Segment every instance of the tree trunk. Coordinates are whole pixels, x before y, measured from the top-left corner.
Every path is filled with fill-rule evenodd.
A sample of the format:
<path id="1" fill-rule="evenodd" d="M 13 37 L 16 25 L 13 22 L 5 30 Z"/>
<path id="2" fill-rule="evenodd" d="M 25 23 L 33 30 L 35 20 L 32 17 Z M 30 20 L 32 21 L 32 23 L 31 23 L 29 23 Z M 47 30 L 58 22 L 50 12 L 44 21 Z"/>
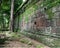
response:
<path id="1" fill-rule="evenodd" d="M 10 22 L 10 31 L 13 32 L 13 17 L 14 5 L 14 0 L 11 0 L 11 11 Z"/>

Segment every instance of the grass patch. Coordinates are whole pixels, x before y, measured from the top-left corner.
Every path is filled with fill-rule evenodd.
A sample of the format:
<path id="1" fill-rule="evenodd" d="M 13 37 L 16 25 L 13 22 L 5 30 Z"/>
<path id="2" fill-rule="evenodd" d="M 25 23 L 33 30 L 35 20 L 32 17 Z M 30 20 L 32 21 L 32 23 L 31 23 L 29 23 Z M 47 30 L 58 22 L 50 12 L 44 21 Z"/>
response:
<path id="1" fill-rule="evenodd" d="M 32 41 L 31 41 L 27 39 L 23 38 L 24 39 L 20 39 L 20 42 L 30 45 L 33 45 Z"/>
<path id="2" fill-rule="evenodd" d="M 44 48 L 44 46 L 38 45 L 37 44 L 36 48 Z"/>

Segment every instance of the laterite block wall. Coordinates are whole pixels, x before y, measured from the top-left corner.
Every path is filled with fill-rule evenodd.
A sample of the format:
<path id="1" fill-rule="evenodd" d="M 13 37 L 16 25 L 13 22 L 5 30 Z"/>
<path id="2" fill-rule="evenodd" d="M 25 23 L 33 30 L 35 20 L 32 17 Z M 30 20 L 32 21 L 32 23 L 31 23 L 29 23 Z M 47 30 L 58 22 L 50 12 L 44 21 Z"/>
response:
<path id="1" fill-rule="evenodd" d="M 30 37 L 43 43 L 47 45 L 53 47 L 51 48 L 56 48 L 60 47 L 60 15 L 59 17 L 60 13 L 59 10 L 60 12 L 60 5 L 54 7 L 50 9 L 51 12 L 53 12 L 49 14 L 52 14 L 53 13 L 55 15 L 48 15 L 44 10 L 44 9 L 45 8 L 40 6 L 40 2 L 36 3 L 35 4 L 30 6 L 29 8 L 27 7 L 24 13 L 22 13 L 19 17 L 19 25 L 20 33 L 21 33 L 27 36 L 28 37 Z M 51 18 L 50 16 L 51 16 L 53 17 Z M 48 12 L 49 12 L 49 11 L 48 10 Z"/>

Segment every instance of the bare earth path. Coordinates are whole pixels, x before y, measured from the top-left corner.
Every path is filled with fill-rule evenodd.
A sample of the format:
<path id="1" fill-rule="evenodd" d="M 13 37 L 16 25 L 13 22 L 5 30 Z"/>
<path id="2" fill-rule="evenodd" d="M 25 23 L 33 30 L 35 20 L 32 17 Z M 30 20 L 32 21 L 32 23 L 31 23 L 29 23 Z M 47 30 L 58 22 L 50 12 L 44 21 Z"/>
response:
<path id="1" fill-rule="evenodd" d="M 1 48 L 35 48 L 35 47 L 27 45 L 27 44 L 22 43 L 18 41 L 7 41 L 7 43 L 2 46 L 5 46 Z"/>
<path id="2" fill-rule="evenodd" d="M 29 45 L 24 43 L 22 43 L 18 41 L 6 41 L 6 43 L 0 47 L 0 48 L 39 48 L 35 46 L 38 45 L 42 45 L 41 43 L 38 42 L 33 40 L 29 39 L 30 40 L 33 42 L 33 45 Z M 45 46 L 40 48 L 48 48 L 50 47 L 44 45 L 42 46 Z M 2 47 L 2 46 L 3 46 L 4 47 Z"/>
<path id="3" fill-rule="evenodd" d="M 6 44 L 0 44 L 0 48 L 51 48 L 37 41 L 24 36 L 23 34 L 20 39 L 20 37 L 19 36 L 19 40 L 13 39 L 15 40 L 11 39 L 13 40 L 8 40 L 4 43 Z M 22 40 L 28 41 L 32 43 L 32 45 L 30 45 L 26 43 L 19 41 Z"/>

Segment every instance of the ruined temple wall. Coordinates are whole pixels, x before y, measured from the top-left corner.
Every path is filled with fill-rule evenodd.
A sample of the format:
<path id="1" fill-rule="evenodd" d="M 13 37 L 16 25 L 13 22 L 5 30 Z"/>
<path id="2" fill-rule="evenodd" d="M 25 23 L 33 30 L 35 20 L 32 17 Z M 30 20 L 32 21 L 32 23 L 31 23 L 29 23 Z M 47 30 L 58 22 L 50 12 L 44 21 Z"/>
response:
<path id="1" fill-rule="evenodd" d="M 20 18 L 22 18 L 20 23 L 20 27 L 23 32 L 23 30 L 30 31 L 36 31 L 45 33 L 49 33 L 47 32 L 55 34 L 56 33 L 57 29 L 60 25 L 59 21 L 60 23 L 59 18 L 60 11 L 59 13 L 60 7 L 60 6 L 56 6 L 52 8 L 52 12 L 54 13 L 54 16 L 53 16 L 51 21 L 48 17 L 49 15 L 45 12 L 44 11 L 44 7 L 40 7 L 40 2 L 36 3 L 35 5 L 33 5 L 27 9 L 25 11 L 21 16 L 20 14 Z M 55 29 L 56 31 L 54 31 Z"/>
<path id="2" fill-rule="evenodd" d="M 59 46 L 58 47 L 60 46 L 60 42 L 58 41 L 60 41 L 59 36 L 60 38 L 59 34 L 60 36 L 60 6 L 59 5 L 52 8 L 52 11 L 54 14 L 52 17 L 51 21 L 48 16 L 50 16 L 45 12 L 44 11 L 44 7 L 42 8 L 40 7 L 40 3 L 41 2 L 37 3 L 36 4 L 31 6 L 27 9 L 26 9 L 24 13 L 20 15 L 20 19 L 19 22 L 20 20 L 19 26 L 23 34 L 27 36 L 37 40 L 50 46 L 54 46 L 52 47 L 57 46 L 55 47 Z"/>
<path id="3" fill-rule="evenodd" d="M 38 14 L 36 14 L 37 10 L 39 7 L 36 5 L 37 3 L 36 4 L 31 6 L 31 7 L 26 10 L 25 11 L 22 15 L 22 22 L 23 20 L 22 24 L 22 26 L 23 24 L 22 29 L 28 29 L 28 30 L 32 27 L 34 23 L 31 22 L 33 22 L 33 18 Z"/>

